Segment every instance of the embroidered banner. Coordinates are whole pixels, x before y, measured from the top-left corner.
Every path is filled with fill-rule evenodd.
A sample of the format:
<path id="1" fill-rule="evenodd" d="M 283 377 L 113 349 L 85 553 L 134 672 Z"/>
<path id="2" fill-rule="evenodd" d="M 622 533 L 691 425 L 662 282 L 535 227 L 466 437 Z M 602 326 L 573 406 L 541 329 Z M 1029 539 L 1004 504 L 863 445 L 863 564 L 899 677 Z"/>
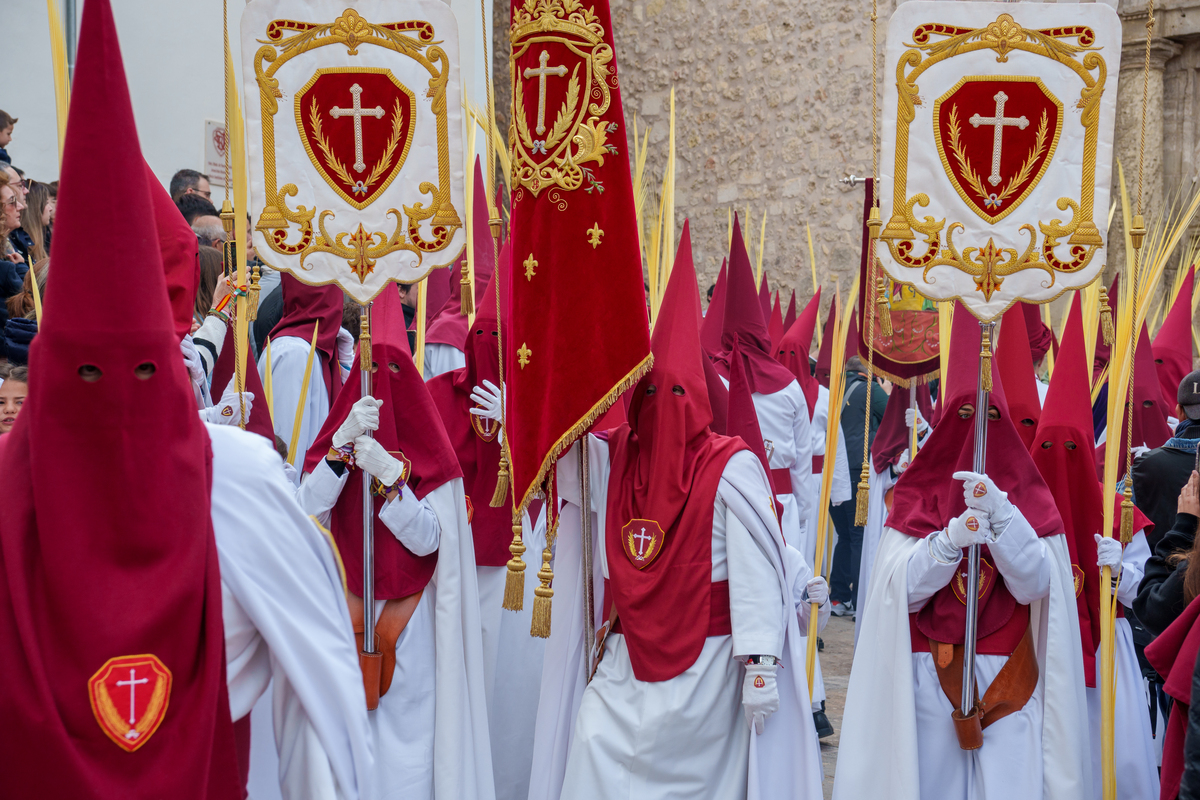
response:
<path id="1" fill-rule="evenodd" d="M 1056 4 L 951 3 L 918 1 L 901 4 L 889 23 L 885 67 L 884 118 L 880 172 L 882 231 L 877 254 L 888 275 L 933 300 L 959 299 L 979 319 L 994 319 L 1017 300 L 1042 304 L 1093 281 L 1104 267 L 1121 31 L 1118 15 L 1105 4 Z"/>
<path id="2" fill-rule="evenodd" d="M 463 170 L 457 24 L 448 5 L 438 0 L 364 0 L 349 8 L 340 0 L 259 0 L 249 5 L 242 16 L 241 45 L 254 246 L 264 262 L 312 285 L 338 284 L 355 302 L 369 303 L 389 281 L 412 283 L 456 260 L 464 247 Z"/>

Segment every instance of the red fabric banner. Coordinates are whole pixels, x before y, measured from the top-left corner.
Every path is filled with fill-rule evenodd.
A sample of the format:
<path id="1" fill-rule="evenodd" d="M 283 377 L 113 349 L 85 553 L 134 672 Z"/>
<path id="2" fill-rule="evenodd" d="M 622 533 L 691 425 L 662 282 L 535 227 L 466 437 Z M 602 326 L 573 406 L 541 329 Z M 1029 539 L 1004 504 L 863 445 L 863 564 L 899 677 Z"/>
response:
<path id="1" fill-rule="evenodd" d="M 512 123 L 512 241 L 511 336 L 505 341 L 509 403 L 506 436 L 510 448 L 514 495 L 520 508 L 527 504 L 561 453 L 651 367 L 649 330 L 628 157 L 623 151 L 626 134 L 616 70 L 609 2 L 599 0 L 568 13 L 560 3 L 512 2 L 510 72 L 514 83 Z"/>

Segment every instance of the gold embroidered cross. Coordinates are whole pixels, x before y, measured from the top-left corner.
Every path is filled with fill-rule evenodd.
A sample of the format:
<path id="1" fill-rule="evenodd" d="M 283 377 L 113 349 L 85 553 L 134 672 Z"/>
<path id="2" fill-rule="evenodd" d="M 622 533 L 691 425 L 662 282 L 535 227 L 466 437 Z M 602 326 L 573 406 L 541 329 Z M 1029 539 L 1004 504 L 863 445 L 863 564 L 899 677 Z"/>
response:
<path id="1" fill-rule="evenodd" d="M 539 68 L 526 68 L 523 76 L 527 79 L 534 77 L 539 79 L 539 100 L 536 132 L 539 136 L 545 133 L 545 109 L 547 76 L 565 77 L 567 73 L 567 66 L 548 67 L 549 55 L 548 51 L 544 50 L 539 54 Z"/>
<path id="2" fill-rule="evenodd" d="M 524 342 L 518 351 L 518 361 L 519 365 L 522 369 L 529 363 L 531 352 Z"/>
<path id="3" fill-rule="evenodd" d="M 593 227 L 586 232 L 589 234 L 589 242 L 595 250 L 601 242 L 601 236 L 605 233 L 599 228 L 598 221 Z"/>
<path id="4" fill-rule="evenodd" d="M 526 280 L 531 280 L 536 273 L 535 270 L 539 265 L 530 252 L 529 257 L 524 262 Z"/>

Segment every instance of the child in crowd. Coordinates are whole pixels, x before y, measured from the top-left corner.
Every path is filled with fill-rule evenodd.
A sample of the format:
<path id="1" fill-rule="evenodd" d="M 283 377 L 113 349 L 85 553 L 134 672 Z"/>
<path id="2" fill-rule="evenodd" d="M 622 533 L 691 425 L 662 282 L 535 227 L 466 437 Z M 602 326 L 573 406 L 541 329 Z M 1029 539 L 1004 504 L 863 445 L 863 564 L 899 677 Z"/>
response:
<path id="1" fill-rule="evenodd" d="M 12 430 L 19 412 L 26 398 L 28 391 L 28 366 L 18 366 L 12 368 L 0 383 L 0 435 L 6 434 Z"/>

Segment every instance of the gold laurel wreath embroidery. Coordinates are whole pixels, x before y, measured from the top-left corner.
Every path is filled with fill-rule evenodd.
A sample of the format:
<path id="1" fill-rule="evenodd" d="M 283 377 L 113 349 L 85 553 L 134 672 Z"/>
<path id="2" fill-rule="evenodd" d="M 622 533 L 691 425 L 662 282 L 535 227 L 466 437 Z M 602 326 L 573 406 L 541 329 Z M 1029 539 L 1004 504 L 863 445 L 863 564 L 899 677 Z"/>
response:
<path id="1" fill-rule="evenodd" d="M 112 731 L 125 731 L 134 730 L 139 734 L 133 741 L 139 740 L 153 726 L 161 711 L 166 699 L 166 680 L 161 676 L 156 676 L 157 680 L 150 700 L 142 716 L 135 725 L 131 726 L 116 708 L 106 686 L 102 682 L 98 688 L 98 705 L 101 716 Z"/>
<path id="2" fill-rule="evenodd" d="M 995 196 L 994 205 L 996 209 L 1026 181 L 1047 146 L 1048 118 L 1047 112 L 1043 111 L 1035 141 L 1035 148 L 1023 163 L 1018 173 L 1007 182 L 1003 190 Z M 992 197 L 984 188 L 977 172 L 972 168 L 968 159 L 960 144 L 960 128 L 958 120 L 957 105 L 952 105 L 949 119 L 951 151 L 970 188 L 985 202 Z"/>
<path id="3" fill-rule="evenodd" d="M 550 149 L 556 146 L 571 126 L 574 119 L 578 103 L 580 87 L 578 77 L 579 64 L 576 64 L 569 82 L 566 99 L 557 116 L 551 131 L 546 140 L 546 147 Z"/>
<path id="4" fill-rule="evenodd" d="M 393 127 L 391 137 L 380 160 L 375 164 L 369 176 L 361 184 L 369 192 L 371 186 L 386 173 L 402 134 L 402 108 L 397 98 L 393 111 Z M 345 183 L 352 187 L 357 183 L 348 173 L 345 167 L 334 155 L 328 141 L 323 134 L 317 102 L 314 97 L 311 108 L 310 119 L 314 136 L 332 171 Z"/>

